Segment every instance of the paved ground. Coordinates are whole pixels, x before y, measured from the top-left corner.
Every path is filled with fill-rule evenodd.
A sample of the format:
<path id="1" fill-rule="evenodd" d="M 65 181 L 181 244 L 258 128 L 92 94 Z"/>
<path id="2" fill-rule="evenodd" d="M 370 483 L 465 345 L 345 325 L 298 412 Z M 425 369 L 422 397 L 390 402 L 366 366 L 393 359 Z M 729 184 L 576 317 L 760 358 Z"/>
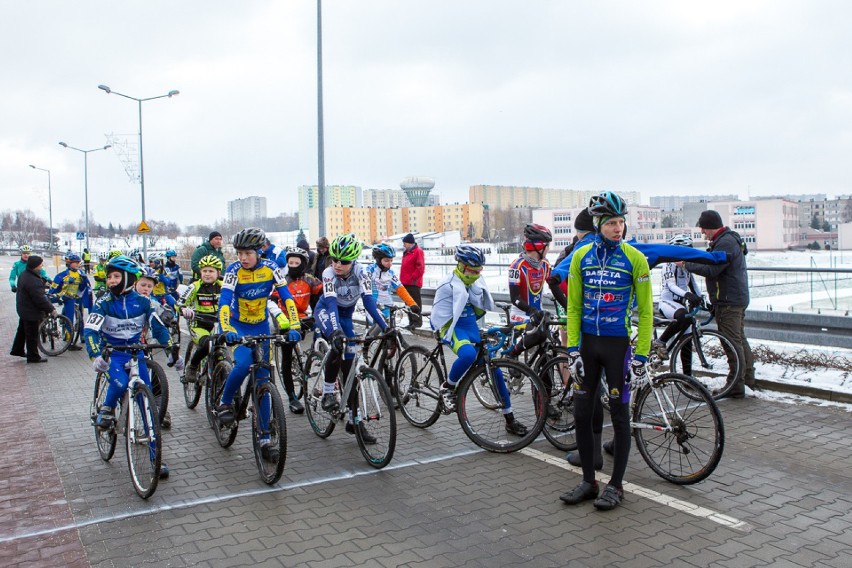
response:
<path id="1" fill-rule="evenodd" d="M 289 445 L 286 472 L 279 485 L 269 488 L 258 479 L 246 430 L 229 451 L 217 446 L 202 411 L 185 409 L 175 373 L 171 370 L 173 430 L 166 432 L 164 456 L 174 472 L 147 502 L 138 498 L 130 485 L 123 447 L 108 464 L 99 460 L 88 416 L 94 374 L 84 353 L 66 353 L 41 365 L 29 365 L 0 351 L 0 381 L 3 391 L 0 425 L 0 559 L 2 566 L 173 566 L 206 565 L 229 566 L 534 566 L 849 566 L 852 555 L 852 417 L 844 410 L 814 405 L 793 405 L 748 399 L 722 402 L 728 438 L 723 461 L 711 479 L 692 487 L 677 487 L 655 476 L 634 451 L 626 477 L 631 484 L 623 507 L 603 514 L 588 504 L 567 508 L 556 498 L 581 478 L 544 439 L 517 455 L 494 455 L 479 450 L 463 435 L 454 417 L 443 417 L 430 430 L 416 430 L 401 419 L 394 463 L 379 472 L 366 465 L 353 438 L 338 430 L 326 441 L 314 436 L 304 416 L 288 415 Z M 5 278 L 0 278 L 0 337 L 8 347 L 17 323 Z"/>

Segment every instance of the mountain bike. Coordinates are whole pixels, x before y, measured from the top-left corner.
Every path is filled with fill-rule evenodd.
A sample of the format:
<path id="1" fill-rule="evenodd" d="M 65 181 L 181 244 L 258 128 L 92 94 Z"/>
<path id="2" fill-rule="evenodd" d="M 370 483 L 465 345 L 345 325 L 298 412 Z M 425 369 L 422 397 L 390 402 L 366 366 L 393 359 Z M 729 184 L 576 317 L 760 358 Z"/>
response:
<path id="1" fill-rule="evenodd" d="M 396 370 L 400 409 L 408 422 L 419 428 L 427 428 L 436 422 L 441 415 L 456 412 L 463 431 L 475 444 L 489 451 L 503 453 L 514 452 L 527 446 L 540 434 L 545 424 L 549 399 L 548 390 L 537 374 L 525 364 L 510 358 L 492 358 L 487 331 L 484 340 L 478 344 L 475 362 L 465 373 L 455 388 L 456 409 L 447 408 L 439 391 L 447 376 L 447 369 L 442 338 L 436 333 L 436 347 L 430 351 L 421 345 L 412 345 L 401 354 Z M 528 427 L 526 435 L 518 435 L 507 433 L 503 410 L 510 406 L 517 421 Z M 506 401 L 499 391 L 504 384 L 511 395 Z M 476 389 L 484 391 L 477 394 Z"/>
<path id="2" fill-rule="evenodd" d="M 41 352 L 48 356 L 57 356 L 65 352 L 71 344 L 72 336 L 66 332 L 72 325 L 69 319 L 57 312 L 47 315 L 40 323 L 38 329 L 38 347 Z"/>
<path id="3" fill-rule="evenodd" d="M 208 389 L 208 405 L 212 406 L 212 426 L 219 444 L 225 449 L 234 443 L 240 422 L 247 418 L 251 417 L 253 447 L 257 469 L 264 483 L 271 485 L 277 482 L 283 473 L 286 458 L 287 444 L 287 433 L 285 413 L 282 399 L 272 380 L 258 382 L 257 373 L 260 369 L 266 369 L 272 378 L 273 368 L 264 355 L 263 344 L 268 340 L 271 344 L 288 341 L 285 336 L 260 334 L 242 337 L 234 345 L 245 345 L 251 349 L 253 362 L 249 367 L 249 372 L 245 382 L 245 390 L 235 396 L 233 403 L 235 419 L 231 425 L 225 426 L 221 424 L 215 408 L 221 398 L 227 376 L 222 376 L 222 362 L 217 364 L 212 383 L 212 388 Z M 262 425 L 264 413 L 268 416 L 267 426 Z M 277 449 L 277 456 L 273 455 Z"/>
<path id="4" fill-rule="evenodd" d="M 203 358 L 199 365 L 198 379 L 195 383 L 186 381 L 186 367 L 180 377 L 183 388 L 184 401 L 187 408 L 194 409 L 200 401 L 202 393 L 205 383 L 202 379 L 202 370 L 207 375 L 208 358 L 208 357 Z M 187 344 L 184 359 L 188 368 L 195 345 L 195 334 L 193 330 L 192 321 L 213 325 L 215 330 L 218 323 L 218 318 L 215 314 L 195 313 L 193 320 L 189 322 L 189 329 L 192 339 Z M 207 342 L 212 341 L 213 333 L 205 337 Z M 211 343 L 211 352 L 213 349 L 213 344 Z"/>
<path id="5" fill-rule="evenodd" d="M 349 372 L 341 384 L 341 376 L 336 377 L 335 394 L 341 402 L 336 410 L 325 411 L 320 403 L 324 393 L 325 370 L 332 356 L 343 357 L 342 353 L 330 348 L 324 339 L 318 339 L 318 344 L 309 354 L 307 366 L 308 383 L 305 392 L 305 407 L 309 423 L 317 436 L 327 438 L 334 430 L 337 422 L 350 417 L 358 445 L 363 456 L 370 466 L 380 469 L 389 464 L 394 454 L 396 438 L 396 416 L 392 406 L 392 396 L 384 378 L 375 370 L 365 365 L 361 349 L 356 350 Z M 361 345 L 382 337 L 370 339 L 361 338 L 346 338 L 349 345 Z M 375 440 L 365 439 L 365 435 Z"/>
<path id="6" fill-rule="evenodd" d="M 96 418 L 102 407 L 109 384 L 108 373 L 98 373 L 96 377 L 93 400 L 90 408 L 90 419 L 95 431 L 95 437 L 100 457 L 105 461 L 109 461 L 114 454 L 118 435 L 124 435 L 127 454 L 127 462 L 134 489 L 141 498 L 146 499 L 156 491 L 160 473 L 162 448 L 159 415 L 152 391 L 140 377 L 138 355 L 150 349 L 164 346 L 151 346 L 140 344 L 123 345 L 109 345 L 104 348 L 101 355 L 107 361 L 112 350 L 130 353 L 131 357 L 127 364 L 129 383 L 114 411 L 117 417 L 113 425 L 105 429 L 96 426 Z"/>

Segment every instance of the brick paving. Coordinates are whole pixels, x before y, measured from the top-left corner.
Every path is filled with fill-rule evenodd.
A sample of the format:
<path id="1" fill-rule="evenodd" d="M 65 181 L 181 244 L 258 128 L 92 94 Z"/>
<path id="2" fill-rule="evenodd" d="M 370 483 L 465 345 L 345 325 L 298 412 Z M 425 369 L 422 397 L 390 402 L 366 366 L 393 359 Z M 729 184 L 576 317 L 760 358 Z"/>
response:
<path id="1" fill-rule="evenodd" d="M 680 488 L 655 476 L 636 452 L 632 452 L 626 481 L 745 522 L 745 529 L 734 529 L 628 492 L 623 506 L 609 513 L 598 513 L 589 503 L 569 508 L 557 500 L 558 495 L 578 482 L 580 475 L 526 454 L 498 455 L 480 451 L 463 435 L 454 416 L 442 417 L 430 430 L 413 429 L 400 415 L 396 455 L 390 467 L 378 472 L 366 465 L 353 438 L 339 428 L 325 441 L 312 434 L 305 417 L 288 414 L 289 446 L 284 478 L 270 490 L 257 477 L 247 429 L 241 428 L 233 448 L 220 449 L 207 426 L 203 409 L 186 410 L 175 372 L 170 370 L 173 428 L 165 433 L 164 456 L 173 473 L 147 502 L 138 498 L 130 485 L 123 446 L 107 464 L 98 457 L 88 416 L 94 374 L 84 353 L 66 353 L 43 365 L 28 365 L 4 353 L 0 355 L 0 382 L 4 387 L 0 431 L 6 450 L 0 457 L 0 562 L 4 566 L 197 566 L 483 566 L 848 566 L 852 547 L 852 442 L 848 439 L 852 417 L 843 409 L 803 404 L 794 405 L 750 399 L 722 402 L 727 435 L 725 454 L 717 471 L 704 483 Z M 8 346 L 16 325 L 13 298 L 0 278 L 0 335 Z M 562 456 L 544 440 L 531 447 L 550 456 Z"/>

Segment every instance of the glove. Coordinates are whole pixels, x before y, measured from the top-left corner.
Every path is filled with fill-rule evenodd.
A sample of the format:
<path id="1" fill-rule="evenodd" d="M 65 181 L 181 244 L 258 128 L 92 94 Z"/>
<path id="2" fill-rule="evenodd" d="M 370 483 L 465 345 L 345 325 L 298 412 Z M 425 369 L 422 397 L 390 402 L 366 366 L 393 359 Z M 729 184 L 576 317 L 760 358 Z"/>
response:
<path id="1" fill-rule="evenodd" d="M 288 340 L 292 342 L 297 342 L 301 341 L 301 336 L 299 332 L 298 331 L 294 329 L 290 329 L 288 333 Z"/>
<path id="2" fill-rule="evenodd" d="M 572 375 L 574 375 L 578 380 L 582 380 L 584 377 L 584 366 L 579 351 L 575 351 L 571 351 L 567 354 L 571 359 L 570 366 Z"/>
<path id="3" fill-rule="evenodd" d="M 279 328 L 279 330 L 285 330 L 290 328 L 290 323 L 288 318 L 282 313 L 280 313 L 275 318 Z"/>
<path id="4" fill-rule="evenodd" d="M 12 293 L 16 293 L 17 292 L 17 288 L 16 286 L 12 286 L 11 289 Z"/>
<path id="5" fill-rule="evenodd" d="M 544 317 L 544 313 L 542 310 L 533 308 L 529 315 L 530 319 L 530 323 L 536 326 L 542 321 Z"/>
<path id="6" fill-rule="evenodd" d="M 235 343 L 239 343 L 240 339 L 238 334 L 237 333 L 232 331 L 229 331 L 224 334 L 226 343 L 232 344 Z"/>
<path id="7" fill-rule="evenodd" d="M 647 374 L 645 362 L 635 358 L 630 362 L 627 379 L 626 383 L 631 383 L 635 381 L 640 381 L 646 378 Z"/>
<path id="8" fill-rule="evenodd" d="M 336 352 L 341 353 L 344 351 L 345 342 L 346 338 L 345 333 L 341 330 L 335 330 L 330 337 L 330 343 L 332 347 Z"/>
<path id="9" fill-rule="evenodd" d="M 413 314 L 418 315 L 420 314 L 422 310 L 421 307 L 415 304 L 415 305 L 408 306 L 409 311 Z"/>
<path id="10" fill-rule="evenodd" d="M 684 295 L 684 300 L 692 307 L 700 306 L 703 302 L 702 297 L 690 291 Z"/>
<path id="11" fill-rule="evenodd" d="M 189 321 L 193 319 L 195 314 L 194 310 L 188 307 L 184 307 L 181 309 L 181 313 L 185 319 Z"/>
<path id="12" fill-rule="evenodd" d="M 560 276 L 556 274 L 552 274 L 547 280 L 548 285 L 553 286 L 558 286 L 561 282 L 561 278 Z"/>
<path id="13" fill-rule="evenodd" d="M 102 373 L 108 371 L 109 367 L 109 363 L 100 356 L 98 356 L 92 360 L 94 369 L 96 373 Z"/>

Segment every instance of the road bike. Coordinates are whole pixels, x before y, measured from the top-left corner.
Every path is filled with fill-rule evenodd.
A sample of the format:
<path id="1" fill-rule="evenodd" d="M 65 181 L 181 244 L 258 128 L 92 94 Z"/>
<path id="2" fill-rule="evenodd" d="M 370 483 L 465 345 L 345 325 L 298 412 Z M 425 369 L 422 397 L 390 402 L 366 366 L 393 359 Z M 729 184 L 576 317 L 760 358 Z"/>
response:
<path id="1" fill-rule="evenodd" d="M 338 373 L 335 383 L 335 395 L 340 402 L 336 409 L 323 410 L 321 402 L 324 393 L 325 371 L 332 357 L 343 357 L 342 353 L 330 348 L 325 340 L 319 338 L 308 356 L 307 371 L 308 382 L 305 391 L 305 407 L 309 423 L 317 436 L 327 438 L 334 430 L 337 422 L 346 418 L 350 419 L 360 451 L 369 465 L 378 469 L 383 468 L 391 462 L 395 450 L 396 434 L 396 417 L 392 404 L 392 395 L 383 377 L 375 370 L 365 365 L 361 349 L 356 349 L 349 372 L 342 382 Z M 347 338 L 347 344 L 352 346 L 361 345 L 383 337 L 371 338 Z"/>
<path id="2" fill-rule="evenodd" d="M 107 345 L 103 350 L 101 356 L 108 361 L 111 351 L 119 351 L 129 353 L 131 357 L 126 366 L 129 380 L 127 388 L 114 411 L 117 418 L 109 428 L 98 428 L 96 421 L 98 414 L 103 406 L 109 384 L 108 373 L 98 373 L 96 377 L 93 400 L 90 408 L 90 419 L 95 431 L 95 437 L 100 457 L 105 461 L 109 461 L 114 454 L 118 435 L 124 435 L 127 454 L 127 462 L 134 489 L 141 498 L 146 499 L 156 491 L 160 475 L 162 443 L 159 414 L 152 391 L 139 374 L 139 355 L 155 347 L 165 347 L 140 344 L 121 345 Z"/>
<path id="3" fill-rule="evenodd" d="M 393 397 L 397 399 L 397 390 L 395 374 L 395 370 L 401 354 L 409 345 L 397 324 L 397 313 L 411 314 L 409 306 L 389 306 L 390 316 L 388 320 L 388 329 L 383 333 L 378 324 L 373 324 L 367 331 L 364 338 L 368 340 L 364 345 L 364 356 L 367 366 L 378 371 L 380 375 L 384 377 Z"/>

